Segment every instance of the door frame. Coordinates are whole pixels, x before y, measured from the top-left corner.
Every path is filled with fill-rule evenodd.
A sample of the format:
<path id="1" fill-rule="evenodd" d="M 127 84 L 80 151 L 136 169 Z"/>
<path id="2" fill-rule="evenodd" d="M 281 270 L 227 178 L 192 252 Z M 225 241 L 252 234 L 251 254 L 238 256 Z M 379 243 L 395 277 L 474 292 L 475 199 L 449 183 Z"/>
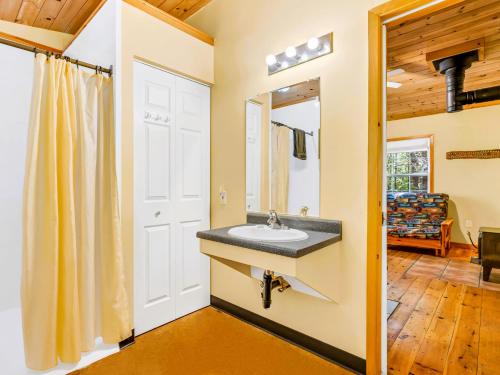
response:
<path id="1" fill-rule="evenodd" d="M 385 122 L 384 101 L 384 81 L 383 72 L 385 56 L 383 34 L 383 27 L 423 16 L 430 13 L 464 2 L 466 0 L 390 0 L 372 9 L 368 13 L 368 103 L 368 183 L 367 206 L 367 254 L 366 339 L 366 374 L 381 374 L 382 358 L 382 275 L 385 264 L 382 260 L 382 227 L 383 162 L 384 158 L 383 151 L 384 144 L 383 127 Z"/>

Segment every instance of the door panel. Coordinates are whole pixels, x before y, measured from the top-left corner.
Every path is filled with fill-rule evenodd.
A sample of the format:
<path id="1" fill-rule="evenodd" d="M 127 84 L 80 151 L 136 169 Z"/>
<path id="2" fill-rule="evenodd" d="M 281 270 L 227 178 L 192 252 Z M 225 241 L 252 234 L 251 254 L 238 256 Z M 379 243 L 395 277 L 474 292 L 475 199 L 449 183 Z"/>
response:
<path id="1" fill-rule="evenodd" d="M 176 218 L 178 222 L 177 228 L 176 265 L 176 317 L 179 317 L 210 304 L 210 266 L 208 257 L 200 253 L 199 241 L 196 237 L 196 231 L 209 229 L 209 211 L 210 151 L 209 147 L 210 127 L 210 95 L 209 88 L 191 81 L 177 77 L 176 82 L 176 110 L 177 152 L 176 169 L 177 181 Z"/>
<path id="2" fill-rule="evenodd" d="M 166 268 L 170 270 L 171 264 L 170 231 L 170 225 L 145 228 L 146 247 L 145 245 L 146 255 L 146 265 L 147 287 L 148 293 L 146 301 L 146 305 L 156 304 L 171 299 L 171 285 L 169 273 L 164 272 Z"/>
<path id="3" fill-rule="evenodd" d="M 188 130 L 181 130 L 181 137 L 182 141 L 181 146 L 182 152 L 181 156 L 182 160 L 180 161 L 183 166 L 182 172 L 181 199 L 201 199 L 202 183 L 202 173 L 201 169 L 202 165 L 201 148 L 201 136 L 200 132 Z"/>
<path id="4" fill-rule="evenodd" d="M 137 62 L 134 66 L 134 270 L 135 326 L 136 334 L 140 334 L 188 313 L 209 305 L 209 259 L 200 252 L 196 231 L 209 229 L 209 136 L 210 126 L 209 109 L 210 93 L 207 87 Z"/>
<path id="5" fill-rule="evenodd" d="M 175 177 L 173 165 L 175 155 L 173 134 L 175 133 L 175 78 L 139 63 L 134 63 L 134 70 L 134 228 L 134 283 L 135 327 L 136 334 L 140 334 L 175 319 L 175 275 L 172 271 L 175 262 L 173 220 L 174 205 L 172 198 Z"/>
<path id="6" fill-rule="evenodd" d="M 146 161 L 148 174 L 146 178 L 147 190 L 147 194 L 146 199 L 150 201 L 155 200 L 170 200 L 170 175 L 169 171 L 171 170 L 170 163 L 169 148 L 164 145 L 170 145 L 170 128 L 167 126 L 161 126 L 154 124 L 146 124 L 147 149 L 146 151 L 148 159 Z"/>
<path id="7" fill-rule="evenodd" d="M 194 221 L 190 222 L 181 223 L 180 226 L 182 237 L 181 251 L 183 272 L 179 287 L 179 291 L 181 294 L 192 291 L 193 289 L 202 287 L 203 282 L 200 271 L 202 258 L 198 256 L 198 240 L 196 237 L 196 232 L 200 230 L 200 221 Z"/>

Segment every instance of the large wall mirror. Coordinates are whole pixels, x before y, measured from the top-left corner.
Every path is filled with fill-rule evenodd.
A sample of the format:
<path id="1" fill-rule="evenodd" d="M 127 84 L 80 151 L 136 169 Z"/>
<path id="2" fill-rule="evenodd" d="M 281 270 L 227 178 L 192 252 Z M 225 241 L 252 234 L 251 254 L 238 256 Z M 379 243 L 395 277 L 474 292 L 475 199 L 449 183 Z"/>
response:
<path id="1" fill-rule="evenodd" d="M 246 102 L 246 197 L 247 211 L 256 212 L 266 212 L 273 209 L 280 213 L 294 215 L 320 216 L 320 160 L 319 156 L 320 134 L 320 79 L 317 78 L 253 97 Z"/>

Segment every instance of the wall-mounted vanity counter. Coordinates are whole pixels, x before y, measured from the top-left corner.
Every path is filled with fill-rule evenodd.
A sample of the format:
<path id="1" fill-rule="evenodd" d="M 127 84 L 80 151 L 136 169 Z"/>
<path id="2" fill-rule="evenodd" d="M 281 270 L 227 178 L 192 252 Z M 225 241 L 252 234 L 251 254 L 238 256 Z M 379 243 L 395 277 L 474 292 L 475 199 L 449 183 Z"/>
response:
<path id="1" fill-rule="evenodd" d="M 299 241 L 280 241 L 282 242 L 248 240 L 228 234 L 230 230 L 239 226 L 233 226 L 203 231 L 197 233 L 198 238 L 246 248 L 283 256 L 294 258 L 298 258 L 337 242 L 341 240 L 341 222 L 336 220 L 328 220 L 316 218 L 306 218 L 290 216 L 280 216 L 281 220 L 287 227 L 300 230 L 308 235 L 307 239 Z M 268 215 L 259 213 L 247 213 L 247 226 L 260 225 L 267 225 Z"/>
<path id="2" fill-rule="evenodd" d="M 261 278 L 264 270 L 271 270 L 277 275 L 282 275 L 294 290 L 329 300 L 338 301 L 341 294 L 338 286 L 324 280 L 340 265 L 336 258 L 336 245 L 342 238 L 341 221 L 306 217 L 282 216 L 280 221 L 286 226 L 307 234 L 307 238 L 302 240 L 275 242 L 241 238 L 230 234 L 231 229 L 243 226 L 234 226 L 198 232 L 197 235 L 200 240 L 200 248 L 203 253 L 217 260 L 250 277 Z M 246 227 L 263 226 L 267 224 L 268 215 L 257 213 L 248 213 Z"/>

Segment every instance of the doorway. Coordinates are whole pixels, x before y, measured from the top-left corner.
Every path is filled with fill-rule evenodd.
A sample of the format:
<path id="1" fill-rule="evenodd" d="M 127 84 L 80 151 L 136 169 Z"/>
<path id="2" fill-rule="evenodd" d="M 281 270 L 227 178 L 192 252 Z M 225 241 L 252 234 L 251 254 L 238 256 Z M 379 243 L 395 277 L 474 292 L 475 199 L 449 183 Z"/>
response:
<path id="1" fill-rule="evenodd" d="M 465 48 L 484 48 L 486 59 L 477 61 L 466 74 L 465 90 L 476 90 L 497 85 L 495 71 L 488 71 L 488 66 L 495 65 L 495 56 L 488 52 L 496 43 L 497 38 L 486 31 L 480 35 L 484 40 L 477 43 L 467 43 L 479 35 L 477 25 L 496 20 L 498 2 L 465 1 L 411 2 L 402 6 L 393 1 L 374 9 L 370 15 L 371 69 L 370 90 L 377 96 L 370 101 L 370 164 L 377 170 L 370 175 L 379 182 L 379 189 L 369 192 L 370 212 L 374 214 L 369 220 L 369 246 L 368 289 L 370 294 L 370 281 L 379 280 L 381 302 L 378 316 L 369 318 L 373 300 L 368 297 L 368 368 L 379 373 L 370 357 L 377 354 L 371 347 L 379 338 L 382 373 L 419 373 L 429 368 L 438 373 L 462 373 L 466 368 L 494 373 L 495 367 L 485 343 L 464 328 L 474 326 L 473 332 L 482 332 L 486 340 L 500 323 L 489 317 L 500 294 L 494 290 L 499 286 L 486 284 L 481 276 L 481 266 L 469 262 L 476 249 L 469 242 L 477 242 L 480 223 L 495 222 L 500 213 L 492 200 L 475 216 L 481 193 L 474 193 L 474 181 L 461 176 L 458 183 L 455 170 L 471 170 L 467 174 L 481 181 L 480 170 L 493 170 L 495 161 L 477 162 L 473 168 L 464 161 L 452 161 L 447 152 L 457 149 L 489 148 L 487 138 L 478 134 L 488 123 L 488 116 L 494 116 L 495 106 L 477 108 L 473 105 L 465 108 L 463 112 L 447 113 L 446 88 L 443 77 L 433 62 Z M 394 300 L 392 316 L 387 310 L 386 299 Z M 476 204 L 471 208 L 464 199 L 468 193 Z M 487 210 L 498 210 L 493 215 L 486 214 Z M 384 354 L 386 346 L 389 350 L 388 359 Z M 373 341 L 370 331 L 379 337 Z M 491 130 L 482 130 L 483 134 L 491 134 Z M 380 252 L 372 250 L 378 244 Z M 386 252 L 387 241 L 391 248 Z M 460 345 L 469 342 L 465 349 Z"/>

